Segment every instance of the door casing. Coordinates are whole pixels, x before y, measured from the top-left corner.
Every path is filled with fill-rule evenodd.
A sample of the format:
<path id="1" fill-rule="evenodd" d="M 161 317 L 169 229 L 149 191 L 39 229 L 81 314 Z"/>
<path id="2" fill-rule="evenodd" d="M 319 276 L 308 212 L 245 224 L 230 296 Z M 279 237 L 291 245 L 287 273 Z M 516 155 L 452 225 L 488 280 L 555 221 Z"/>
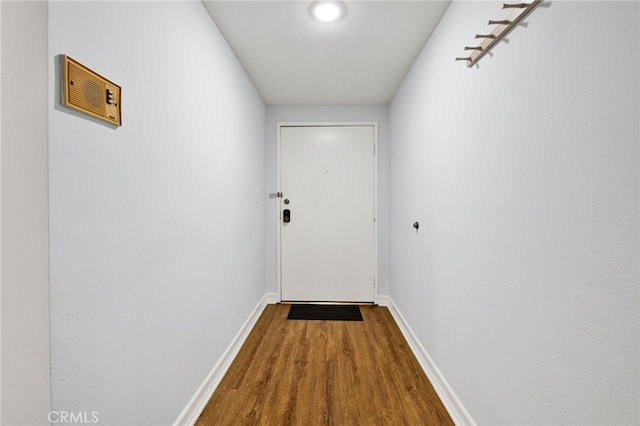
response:
<path id="1" fill-rule="evenodd" d="M 329 127 L 352 126 L 373 126 L 374 132 L 374 157 L 373 161 L 374 187 L 374 254 L 373 264 L 375 269 L 372 272 L 374 279 L 374 289 L 373 293 L 374 297 L 374 303 L 378 298 L 379 291 L 378 262 L 379 258 L 378 239 L 378 214 L 379 208 L 378 201 L 378 121 L 358 121 L 356 122 L 277 122 L 276 127 L 276 161 L 277 183 L 277 192 L 281 192 L 281 127 Z M 276 259 L 277 265 L 276 269 L 277 291 L 277 301 L 279 304 L 282 300 L 281 261 L 281 234 L 280 230 L 282 217 L 282 204 L 279 199 L 276 205 L 277 228 L 276 237 Z"/>

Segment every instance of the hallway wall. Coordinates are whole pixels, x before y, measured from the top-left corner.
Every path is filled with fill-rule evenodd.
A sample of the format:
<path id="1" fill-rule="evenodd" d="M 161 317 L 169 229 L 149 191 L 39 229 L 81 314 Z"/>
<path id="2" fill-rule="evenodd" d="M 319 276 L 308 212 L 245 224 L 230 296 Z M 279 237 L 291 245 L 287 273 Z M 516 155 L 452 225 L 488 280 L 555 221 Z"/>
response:
<path id="1" fill-rule="evenodd" d="M 639 284 L 638 259 L 639 21 L 638 2 L 545 2 L 488 55 L 470 70 L 455 60 L 472 41 L 474 34 L 486 31 L 486 20 L 503 17 L 499 2 L 453 2 L 390 105 L 391 139 L 391 192 L 390 289 L 393 300 L 477 424 L 627 424 L 639 422 Z M 419 233 L 411 227 L 414 221 L 420 221 Z"/>
<path id="2" fill-rule="evenodd" d="M 50 95 L 52 99 L 50 113 L 51 328 L 52 332 L 53 409 L 87 412 L 89 420 L 94 410 L 101 424 L 170 424 L 175 421 L 221 356 L 264 293 L 264 208 L 256 193 L 263 193 L 264 103 L 200 2 L 50 2 L 49 22 Z M 57 55 L 67 54 L 122 86 L 123 127 L 115 129 L 59 107 Z"/>
<path id="3" fill-rule="evenodd" d="M 43 1 L 18 2 L 0 1 L 0 33 L 2 58 L 1 71 L 1 135 L 0 246 L 1 354 L 0 425 L 32 425 L 46 423 L 51 403 L 49 317 L 49 288 L 48 163 L 47 30 L 48 4 Z"/>

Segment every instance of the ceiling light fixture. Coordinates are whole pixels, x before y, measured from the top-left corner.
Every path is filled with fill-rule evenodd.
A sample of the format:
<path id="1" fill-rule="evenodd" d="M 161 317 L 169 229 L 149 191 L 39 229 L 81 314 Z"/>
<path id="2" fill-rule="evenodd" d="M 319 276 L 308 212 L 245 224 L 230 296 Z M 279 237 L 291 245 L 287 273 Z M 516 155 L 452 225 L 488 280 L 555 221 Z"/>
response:
<path id="1" fill-rule="evenodd" d="M 346 7 L 342 2 L 336 1 L 316 1 L 311 3 L 309 11 L 313 19 L 319 22 L 323 22 L 325 23 L 338 21 L 343 18 L 346 12 Z"/>

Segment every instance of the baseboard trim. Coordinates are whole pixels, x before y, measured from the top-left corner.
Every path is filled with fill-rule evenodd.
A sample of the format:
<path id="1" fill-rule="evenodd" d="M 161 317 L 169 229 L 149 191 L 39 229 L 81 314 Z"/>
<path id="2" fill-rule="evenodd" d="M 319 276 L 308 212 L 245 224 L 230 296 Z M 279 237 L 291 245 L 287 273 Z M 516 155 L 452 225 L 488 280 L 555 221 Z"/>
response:
<path id="1" fill-rule="evenodd" d="M 475 423 L 469 414 L 446 381 L 444 377 L 418 339 L 392 299 L 388 296 L 382 296 L 388 304 L 377 303 L 382 306 L 387 306 L 417 359 L 455 424 L 460 426 L 465 425 L 475 425 Z"/>
<path id="2" fill-rule="evenodd" d="M 376 295 L 375 302 L 375 304 L 380 306 L 389 307 L 391 302 L 391 300 L 389 296 L 387 295 Z"/>
<path id="3" fill-rule="evenodd" d="M 265 304 L 275 304 L 280 303 L 280 301 L 277 294 L 275 293 L 266 293 L 264 297 Z"/>
<path id="4" fill-rule="evenodd" d="M 277 302 L 277 296 L 275 293 L 267 293 L 261 299 L 251 313 L 234 338 L 229 346 L 215 365 L 207 377 L 174 423 L 174 425 L 185 426 L 190 426 L 194 425 L 200 415 L 232 363 L 267 304 L 272 304 Z"/>

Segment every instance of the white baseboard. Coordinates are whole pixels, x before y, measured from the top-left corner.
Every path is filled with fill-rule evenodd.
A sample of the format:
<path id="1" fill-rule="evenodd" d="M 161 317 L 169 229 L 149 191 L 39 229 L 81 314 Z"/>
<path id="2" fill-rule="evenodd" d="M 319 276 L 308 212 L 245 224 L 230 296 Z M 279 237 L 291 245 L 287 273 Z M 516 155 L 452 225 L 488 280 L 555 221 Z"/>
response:
<path id="1" fill-rule="evenodd" d="M 389 307 L 391 302 L 390 296 L 386 295 L 376 295 L 375 300 L 375 304 L 380 306 Z"/>
<path id="2" fill-rule="evenodd" d="M 388 296 L 378 296 L 378 300 L 382 297 L 386 304 L 377 303 L 382 306 L 387 306 L 417 359 L 455 424 L 460 426 L 465 425 L 475 425 L 475 423 L 469 414 L 446 381 L 442 374 L 433 361 L 426 350 L 419 341 L 391 298 Z"/>
<path id="3" fill-rule="evenodd" d="M 280 300 L 277 294 L 278 293 L 266 293 L 264 297 L 265 304 L 275 304 L 280 303 Z"/>
<path id="4" fill-rule="evenodd" d="M 232 363 L 267 304 L 276 303 L 278 296 L 274 293 L 266 293 L 253 310 L 250 315 L 232 341 L 230 345 L 216 364 L 190 401 L 174 423 L 174 425 L 186 426 L 190 426 L 194 425 L 200 415 Z"/>

